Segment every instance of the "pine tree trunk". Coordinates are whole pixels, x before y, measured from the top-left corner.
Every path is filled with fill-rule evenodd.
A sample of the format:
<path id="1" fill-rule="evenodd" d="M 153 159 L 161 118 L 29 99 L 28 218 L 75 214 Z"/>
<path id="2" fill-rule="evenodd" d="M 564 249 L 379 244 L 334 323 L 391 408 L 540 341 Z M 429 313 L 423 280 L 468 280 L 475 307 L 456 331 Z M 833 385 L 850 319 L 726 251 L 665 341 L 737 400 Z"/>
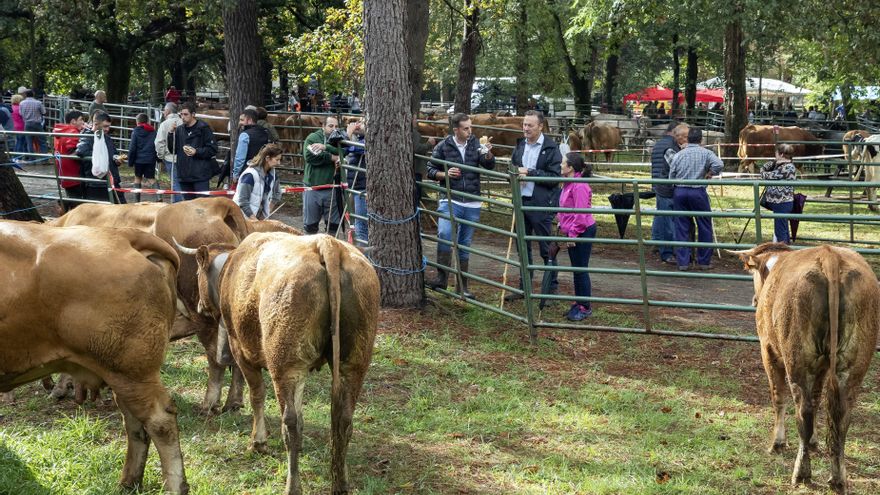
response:
<path id="1" fill-rule="evenodd" d="M 150 96 L 148 99 L 151 105 L 160 105 L 164 100 L 164 94 L 166 89 L 165 82 L 165 69 L 166 61 L 164 56 L 164 51 L 160 45 L 154 44 L 148 52 L 147 67 L 149 75 L 150 89 Z"/>
<path id="2" fill-rule="evenodd" d="M 0 166 L 0 213 L 7 213 L 0 216 L 0 220 L 11 220 L 43 222 L 42 217 L 36 209 L 29 209 L 34 207 L 32 202 L 20 181 L 16 175 L 12 167 L 6 166 Z M 5 145 L 0 142 L 0 163 L 8 163 L 10 160 L 4 149 Z"/>
<path id="3" fill-rule="evenodd" d="M 607 56 L 604 91 L 604 103 L 608 112 L 615 113 L 615 104 L 614 97 L 619 67 L 619 56 L 616 54 L 611 54 Z"/>
<path id="4" fill-rule="evenodd" d="M 370 171 L 367 176 L 368 211 L 384 219 L 399 220 L 410 218 L 415 212 L 413 174 L 411 166 L 413 153 L 411 134 L 411 88 L 409 79 L 404 24 L 407 0 L 364 0 L 365 51 L 365 107 L 367 120 L 366 139 L 366 158 Z M 399 273 L 391 273 L 388 269 L 376 268 L 381 284 L 381 305 L 388 307 L 415 307 L 421 304 L 424 297 L 421 244 L 417 219 L 399 224 L 382 222 L 371 219 L 369 223 L 370 244 L 375 247 L 370 256 L 376 265 L 393 269 Z"/>
<path id="5" fill-rule="evenodd" d="M 410 109 L 413 114 L 417 114 L 421 105 L 421 96 L 424 83 L 424 64 L 426 45 L 429 32 L 429 8 L 430 2 L 422 0 L 407 0 L 406 27 L 406 45 L 409 61 L 409 80 L 412 93 Z"/>
<path id="6" fill-rule="evenodd" d="M 587 76 L 582 76 L 572 59 L 567 46 L 563 31 L 563 27 L 561 19 L 555 10 L 550 10 L 554 21 L 554 30 L 557 41 L 561 49 L 569 80 L 573 93 L 577 116 L 582 117 L 589 117 L 591 114 L 591 107 L 592 101 L 591 96 L 596 64 L 598 60 L 598 49 L 595 43 L 591 39 L 590 46 L 590 67 Z"/>
<path id="7" fill-rule="evenodd" d="M 529 98 L 528 83 L 526 76 L 529 71 L 529 60 L 528 53 L 529 49 L 528 36 L 528 16 L 526 0 L 519 0 L 518 5 L 519 26 L 515 30 L 514 36 L 516 49 L 515 52 L 515 74 L 517 75 L 516 86 L 516 111 L 517 115 L 523 115 L 528 109 Z"/>
<path id="8" fill-rule="evenodd" d="M 467 13 L 458 70 L 458 78 L 454 103 L 456 113 L 471 113 L 471 97 L 476 74 L 476 60 L 482 46 L 481 38 L 479 30 L 479 7 L 474 4 L 474 0 L 465 0 L 465 6 Z"/>
<path id="9" fill-rule="evenodd" d="M 745 46 L 741 21 L 735 11 L 735 19 L 728 23 L 725 29 L 724 46 L 725 109 L 725 140 L 730 143 L 739 142 L 739 133 L 748 121 L 747 112 L 747 99 L 745 79 L 746 64 L 745 59 Z M 726 156 L 734 156 L 736 152 L 735 147 L 726 147 Z M 741 13 L 742 5 L 735 7 Z"/>
<path id="10" fill-rule="evenodd" d="M 263 66 L 262 45 L 257 23 L 258 5 L 257 0 L 225 0 L 223 4 L 224 44 L 227 90 L 229 98 L 229 114 L 232 125 L 230 140 L 230 153 L 234 156 L 238 133 L 237 123 L 238 117 L 247 105 L 263 105 Z"/>
<path id="11" fill-rule="evenodd" d="M 691 112 L 696 108 L 696 87 L 698 75 L 698 58 L 696 50 L 693 46 L 689 46 L 687 52 L 687 63 L 685 79 L 685 97 L 687 109 Z"/>

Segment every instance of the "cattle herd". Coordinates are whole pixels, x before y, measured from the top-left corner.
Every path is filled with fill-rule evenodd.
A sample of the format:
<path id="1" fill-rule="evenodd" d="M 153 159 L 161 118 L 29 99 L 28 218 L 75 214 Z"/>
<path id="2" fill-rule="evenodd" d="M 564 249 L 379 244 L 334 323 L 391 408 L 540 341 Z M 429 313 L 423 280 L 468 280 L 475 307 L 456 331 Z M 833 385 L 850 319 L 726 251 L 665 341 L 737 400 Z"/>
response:
<path id="1" fill-rule="evenodd" d="M 354 409 L 371 359 L 379 314 L 379 282 L 373 267 L 360 251 L 328 235 L 306 236 L 279 221 L 248 221 L 230 199 L 216 197 L 172 204 L 144 203 L 125 205 L 84 204 L 46 225 L 0 220 L 0 340 L 0 393 L 60 372 L 71 376 L 82 392 L 109 386 L 122 413 L 128 449 L 120 482 L 125 487 L 141 486 L 151 440 L 159 453 L 166 492 L 188 492 L 174 403 L 159 376 L 170 341 L 195 335 L 204 347 L 208 365 L 206 392 L 197 410 L 206 416 L 242 408 L 244 383 L 248 383 L 253 417 L 252 450 L 267 453 L 263 369 L 268 370 L 282 414 L 282 433 L 288 453 L 286 494 L 301 494 L 297 459 L 302 445 L 302 397 L 306 375 L 328 363 L 331 370 L 331 493 L 349 493 L 346 459 Z M 769 243 L 738 254 L 754 277 L 757 331 L 775 415 L 770 452 L 784 449 L 784 387 L 789 386 L 796 403 L 799 444 L 791 483 L 811 480 L 810 453 L 818 446 L 814 421 L 825 388 L 832 490 L 846 493 L 844 445 L 858 391 L 875 350 L 880 322 L 880 290 L 875 274 L 865 260 L 851 249 L 824 246 L 794 251 L 785 245 Z M 615 149 L 622 140 L 620 128 L 594 122 L 569 137 L 576 148 Z M 777 139 L 813 140 L 789 128 L 749 126 L 741 133 L 741 146 Z M 855 131 L 847 135 L 846 154 L 863 163 L 876 161 L 880 139 Z M 226 403 L 220 407 L 226 344 L 234 359 Z M 445 122 L 419 124 L 423 135 L 445 135 Z M 520 123 L 498 119 L 480 124 L 499 129 L 519 128 Z M 319 122 L 289 122 L 304 129 Z M 805 143 L 799 153 L 817 153 Z"/>

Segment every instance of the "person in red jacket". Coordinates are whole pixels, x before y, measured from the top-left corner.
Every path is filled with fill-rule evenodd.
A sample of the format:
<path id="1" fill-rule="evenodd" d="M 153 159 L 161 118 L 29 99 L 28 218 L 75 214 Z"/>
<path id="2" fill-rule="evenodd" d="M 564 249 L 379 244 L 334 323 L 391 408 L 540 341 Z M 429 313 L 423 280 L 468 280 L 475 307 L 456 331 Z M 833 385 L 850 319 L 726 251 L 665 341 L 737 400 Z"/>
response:
<path id="1" fill-rule="evenodd" d="M 169 102 L 177 104 L 180 102 L 181 94 L 174 85 L 170 86 L 165 95 L 165 102 L 167 103 Z"/>
<path id="2" fill-rule="evenodd" d="M 65 116 L 65 123 L 59 123 L 54 126 L 52 133 L 79 134 L 85 129 L 84 114 L 76 110 L 71 110 Z M 59 176 L 68 177 L 79 177 L 81 167 L 79 158 L 66 158 L 56 157 L 56 164 Z M 66 136 L 59 136 L 54 138 L 54 150 L 57 155 L 74 155 L 80 137 Z M 60 184 L 68 198 L 85 199 L 84 185 L 79 181 L 67 179 L 60 179 Z M 62 200 L 66 212 L 80 204 L 76 201 Z"/>

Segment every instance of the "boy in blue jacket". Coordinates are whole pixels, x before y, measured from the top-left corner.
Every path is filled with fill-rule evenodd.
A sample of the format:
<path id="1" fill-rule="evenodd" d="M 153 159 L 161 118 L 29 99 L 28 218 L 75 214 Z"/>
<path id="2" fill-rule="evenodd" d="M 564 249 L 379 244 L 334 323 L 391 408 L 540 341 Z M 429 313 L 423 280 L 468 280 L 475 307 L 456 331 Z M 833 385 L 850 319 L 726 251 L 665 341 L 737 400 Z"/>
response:
<path id="1" fill-rule="evenodd" d="M 155 173 L 157 158 L 155 147 L 156 130 L 148 122 L 148 115 L 141 113 L 136 116 L 137 125 L 132 131 L 129 152 L 128 162 L 135 170 L 135 175 L 134 188 L 141 188 L 145 177 L 151 181 L 147 187 L 156 188 L 156 182 Z M 140 203 L 141 197 L 140 193 L 135 193 L 135 201 Z"/>

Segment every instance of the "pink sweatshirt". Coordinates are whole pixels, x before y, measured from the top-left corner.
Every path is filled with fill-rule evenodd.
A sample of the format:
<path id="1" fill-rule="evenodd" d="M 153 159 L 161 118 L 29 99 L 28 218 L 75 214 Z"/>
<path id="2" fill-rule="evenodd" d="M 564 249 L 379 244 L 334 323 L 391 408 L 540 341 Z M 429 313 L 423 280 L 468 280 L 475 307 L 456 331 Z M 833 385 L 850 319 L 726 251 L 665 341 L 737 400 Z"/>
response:
<path id="1" fill-rule="evenodd" d="M 19 105 L 12 105 L 12 114 L 14 126 L 14 131 L 24 131 L 24 122 L 19 110 Z"/>
<path id="2" fill-rule="evenodd" d="M 560 197 L 559 206 L 562 208 L 592 208 L 592 191 L 588 183 L 581 183 L 569 182 L 564 184 Z M 568 213 L 558 212 L 559 229 L 565 235 L 571 238 L 576 238 L 596 222 L 595 221 L 592 214 L 586 213 Z M 575 173 L 574 177 L 581 177 L 581 173 Z"/>

